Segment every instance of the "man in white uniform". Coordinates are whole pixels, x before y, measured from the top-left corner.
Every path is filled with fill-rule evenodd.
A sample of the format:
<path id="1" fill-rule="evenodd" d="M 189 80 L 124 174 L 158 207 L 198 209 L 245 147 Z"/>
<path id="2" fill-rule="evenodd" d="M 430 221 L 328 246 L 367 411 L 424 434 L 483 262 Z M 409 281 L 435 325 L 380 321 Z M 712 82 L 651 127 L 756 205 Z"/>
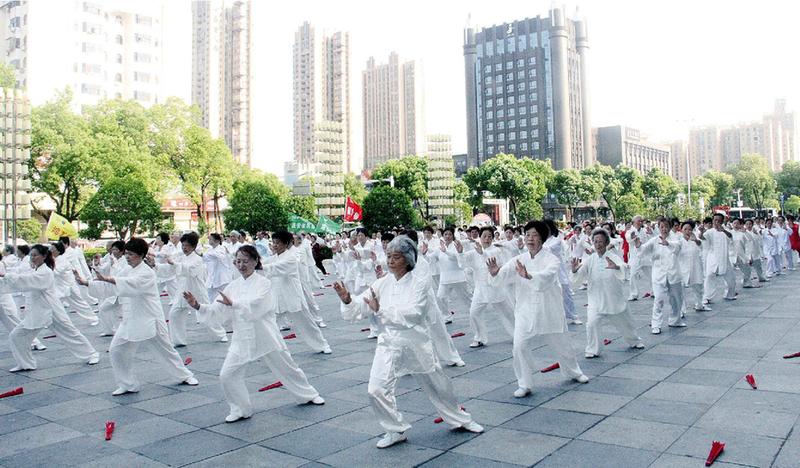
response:
<path id="1" fill-rule="evenodd" d="M 712 229 L 707 231 L 702 229 L 699 237 L 703 242 L 706 253 L 704 293 L 705 303 L 711 303 L 716 295 L 718 277 L 724 277 L 727 288 L 726 300 L 736 300 L 735 284 L 736 285 L 733 267 L 730 263 L 729 254 L 732 234 L 723 228 L 724 215 L 720 213 L 714 213 L 712 221 Z"/>

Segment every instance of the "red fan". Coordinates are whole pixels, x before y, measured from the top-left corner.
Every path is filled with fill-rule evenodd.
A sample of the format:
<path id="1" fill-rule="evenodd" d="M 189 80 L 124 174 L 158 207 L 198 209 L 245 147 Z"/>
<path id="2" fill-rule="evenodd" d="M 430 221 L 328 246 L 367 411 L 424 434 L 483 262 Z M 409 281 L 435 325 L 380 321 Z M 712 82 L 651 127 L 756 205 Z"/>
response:
<path id="1" fill-rule="evenodd" d="M 708 457 L 705 463 L 705 466 L 711 466 L 725 448 L 725 444 L 719 441 L 713 441 Z"/>
<path id="2" fill-rule="evenodd" d="M 541 373 L 546 373 L 560 368 L 560 364 L 557 362 L 540 370 Z"/>
<path id="3" fill-rule="evenodd" d="M 614 341 L 610 339 L 604 339 L 603 342 L 603 344 L 607 346 L 608 345 L 612 343 Z"/>
<path id="4" fill-rule="evenodd" d="M 184 365 L 188 365 L 192 362 L 192 358 L 191 357 L 187 357 L 184 361 Z"/>
<path id="5" fill-rule="evenodd" d="M 49 339 L 56 338 L 56 335 L 54 334 L 52 335 L 48 335 L 43 337 L 43 339 Z"/>
<path id="6" fill-rule="evenodd" d="M 363 332 L 366 332 L 370 331 L 370 328 L 368 327 L 367 328 L 363 328 L 359 331 Z"/>
<path id="7" fill-rule="evenodd" d="M 19 387 L 17 388 L 4 393 L 0 394 L 0 399 L 9 397 L 14 396 L 20 395 L 24 393 L 23 388 L 24 387 Z"/>
<path id="8" fill-rule="evenodd" d="M 294 339 L 296 338 L 296 334 L 294 332 L 283 337 L 283 339 L 287 340 Z"/>
<path id="9" fill-rule="evenodd" d="M 261 392 L 266 391 L 273 389 L 278 388 L 283 386 L 282 382 L 278 381 L 274 383 L 261 388 L 257 391 Z"/>
<path id="10" fill-rule="evenodd" d="M 113 421 L 107 421 L 105 425 L 105 440 L 107 441 L 111 440 L 113 432 L 114 432 L 115 428 L 115 422 Z"/>
<path id="11" fill-rule="evenodd" d="M 455 338 L 465 336 L 465 333 L 463 332 L 457 332 L 452 334 L 451 333 L 451 338 Z"/>
<path id="12" fill-rule="evenodd" d="M 800 352 L 796 352 L 796 353 L 785 355 L 783 357 L 784 359 L 788 359 L 800 357 Z"/>
<path id="13" fill-rule="evenodd" d="M 747 374 L 745 377 L 745 379 L 750 386 L 754 389 L 757 389 L 757 387 L 753 374 Z"/>

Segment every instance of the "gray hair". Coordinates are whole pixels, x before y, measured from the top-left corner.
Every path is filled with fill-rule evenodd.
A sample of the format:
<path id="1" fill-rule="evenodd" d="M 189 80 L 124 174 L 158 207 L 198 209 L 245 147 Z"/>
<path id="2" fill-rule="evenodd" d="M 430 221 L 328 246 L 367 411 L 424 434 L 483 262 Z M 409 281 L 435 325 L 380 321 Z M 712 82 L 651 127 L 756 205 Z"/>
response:
<path id="1" fill-rule="evenodd" d="M 407 264 L 407 270 L 411 272 L 414 268 L 417 260 L 418 253 L 416 244 L 408 237 L 403 235 L 397 237 L 390 242 L 389 243 L 386 248 L 386 254 L 397 252 L 403 255 Z"/>
<path id="2" fill-rule="evenodd" d="M 238 237 L 242 235 L 238 232 L 239 231 L 233 230 L 231 232 L 230 230 L 229 236 L 234 236 Z"/>
<path id="3" fill-rule="evenodd" d="M 608 232 L 605 229 L 601 228 L 597 228 L 593 230 L 591 234 L 591 238 L 593 239 L 595 235 L 602 235 L 605 239 L 607 244 L 610 243 L 610 236 Z"/>

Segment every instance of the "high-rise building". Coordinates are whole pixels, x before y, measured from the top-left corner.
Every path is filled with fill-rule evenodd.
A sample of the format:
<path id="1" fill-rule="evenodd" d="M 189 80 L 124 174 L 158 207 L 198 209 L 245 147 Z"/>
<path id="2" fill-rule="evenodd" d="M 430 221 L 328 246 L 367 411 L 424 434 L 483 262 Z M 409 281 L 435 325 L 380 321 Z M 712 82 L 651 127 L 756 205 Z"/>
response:
<path id="1" fill-rule="evenodd" d="M 690 157 L 689 160 L 689 172 L 692 177 L 703 174 L 710 170 L 721 170 L 720 132 L 718 127 L 714 126 L 707 126 L 705 127 L 697 127 L 690 130 L 689 134 L 688 149 Z"/>
<path id="2" fill-rule="evenodd" d="M 313 190 L 317 210 L 317 214 L 332 217 L 339 217 L 344 215 L 344 175 L 341 170 L 343 155 L 343 136 L 341 123 L 332 121 L 321 121 L 316 124 L 315 139 L 316 151 L 315 158 L 316 162 L 313 174 Z"/>
<path id="3" fill-rule="evenodd" d="M 209 129 L 214 138 L 223 137 L 235 160 L 247 166 L 251 166 L 252 148 L 251 80 L 250 66 L 251 60 L 251 37 L 252 25 L 249 0 L 226 1 L 220 0 L 192 2 L 193 33 L 192 78 L 192 103 L 200 107 L 203 126 Z"/>
<path id="4" fill-rule="evenodd" d="M 147 107 L 158 102 L 162 96 L 161 85 L 162 66 L 163 8 L 159 2 L 139 2 L 130 0 L 45 2 L 43 1 L 0 1 L 0 28 L 8 45 L 2 49 L 3 60 L 15 69 L 18 85 L 27 89 L 31 102 L 37 104 L 53 98 L 55 92 L 68 87 L 73 91 L 73 109 L 80 111 L 105 99 L 132 99 Z"/>
<path id="5" fill-rule="evenodd" d="M 574 21 L 566 18 L 562 8 L 551 9 L 549 18 L 535 17 L 485 28 L 478 32 L 471 26 L 467 27 L 464 34 L 467 116 L 467 143 L 470 166 L 479 165 L 500 152 L 540 159 L 550 159 L 555 169 L 584 167 L 592 164 L 591 137 L 586 70 L 588 39 L 585 21 Z"/>
<path id="6" fill-rule="evenodd" d="M 592 139 L 596 140 L 596 160 L 600 163 L 614 167 L 620 164 L 635 169 L 640 173 L 644 174 L 654 168 L 661 169 L 666 175 L 672 175 L 672 163 L 670 153 L 670 147 L 649 142 L 641 134 L 639 130 L 623 126 L 611 126 L 595 128 L 596 137 Z"/>
<path id="7" fill-rule="evenodd" d="M 455 178 L 451 139 L 450 135 L 435 134 L 427 136 L 428 182 L 428 215 L 442 220 L 445 216 L 454 214 L 453 195 L 453 189 Z"/>
<path id="8" fill-rule="evenodd" d="M 419 62 L 411 61 L 402 62 L 396 53 L 391 52 L 388 63 L 376 65 L 374 58 L 370 57 L 362 74 L 363 90 L 364 140 L 364 169 L 371 170 L 388 160 L 421 152 L 425 150 L 424 98 L 422 68 Z"/>
<path id="9" fill-rule="evenodd" d="M 0 89 L 0 114 L 3 118 L 4 125 L 0 137 L 0 192 L 0 219 L 3 225 L 3 243 L 16 245 L 16 239 L 18 235 L 16 227 L 18 221 L 31 218 L 30 190 L 32 185 L 28 176 L 28 162 L 30 158 L 31 132 L 31 105 L 23 91 L 18 89 Z"/>
<path id="10" fill-rule="evenodd" d="M 688 183 L 689 175 L 694 176 L 697 174 L 690 174 L 688 171 L 689 166 L 688 155 L 688 149 L 685 141 L 677 140 L 669 143 L 671 158 L 672 176 L 675 180 L 681 183 Z"/>
<path id="11" fill-rule="evenodd" d="M 340 31 L 329 35 L 322 34 L 306 21 L 296 32 L 293 48 L 293 96 L 294 118 L 294 158 L 300 165 L 308 165 L 313 161 L 316 147 L 314 142 L 316 125 L 323 121 L 339 122 L 342 127 L 343 151 L 342 172 L 352 171 L 351 149 L 350 84 L 350 54 L 349 33 Z"/>

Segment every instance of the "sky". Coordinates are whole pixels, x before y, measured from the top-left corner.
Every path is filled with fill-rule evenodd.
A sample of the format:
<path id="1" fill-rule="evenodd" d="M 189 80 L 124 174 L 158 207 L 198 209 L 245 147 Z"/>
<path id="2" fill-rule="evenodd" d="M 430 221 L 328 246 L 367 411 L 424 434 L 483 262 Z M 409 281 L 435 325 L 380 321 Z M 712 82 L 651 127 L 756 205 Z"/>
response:
<path id="1" fill-rule="evenodd" d="M 304 0 L 300 2 L 253 1 L 252 73 L 253 99 L 253 166 L 281 176 L 284 162 L 292 159 L 292 47 L 295 30 L 306 20 L 322 31 L 349 30 L 351 45 L 351 113 L 354 161 L 359 165 L 363 157 L 361 74 L 370 55 L 381 64 L 394 50 L 403 58 L 421 60 L 424 66 L 427 133 L 451 134 L 454 153 L 466 153 L 466 120 L 462 39 L 468 19 L 479 28 L 530 17 L 547 16 L 552 5 L 563 5 L 569 17 L 579 15 L 587 20 L 590 41 L 589 80 L 592 126 L 625 125 L 637 128 L 656 142 L 687 137 L 688 127 L 712 124 L 724 125 L 756 120 L 772 110 L 775 98 L 787 98 L 789 109 L 800 111 L 800 62 L 797 58 L 800 30 L 795 24 L 800 12 L 800 2 L 789 0 L 726 0 L 581 0 L 563 4 L 537 0 L 467 1 L 458 2 L 409 0 L 397 2 Z M 166 94 L 191 100 L 191 6 L 189 0 L 171 0 L 165 5 L 164 44 L 164 85 Z"/>

